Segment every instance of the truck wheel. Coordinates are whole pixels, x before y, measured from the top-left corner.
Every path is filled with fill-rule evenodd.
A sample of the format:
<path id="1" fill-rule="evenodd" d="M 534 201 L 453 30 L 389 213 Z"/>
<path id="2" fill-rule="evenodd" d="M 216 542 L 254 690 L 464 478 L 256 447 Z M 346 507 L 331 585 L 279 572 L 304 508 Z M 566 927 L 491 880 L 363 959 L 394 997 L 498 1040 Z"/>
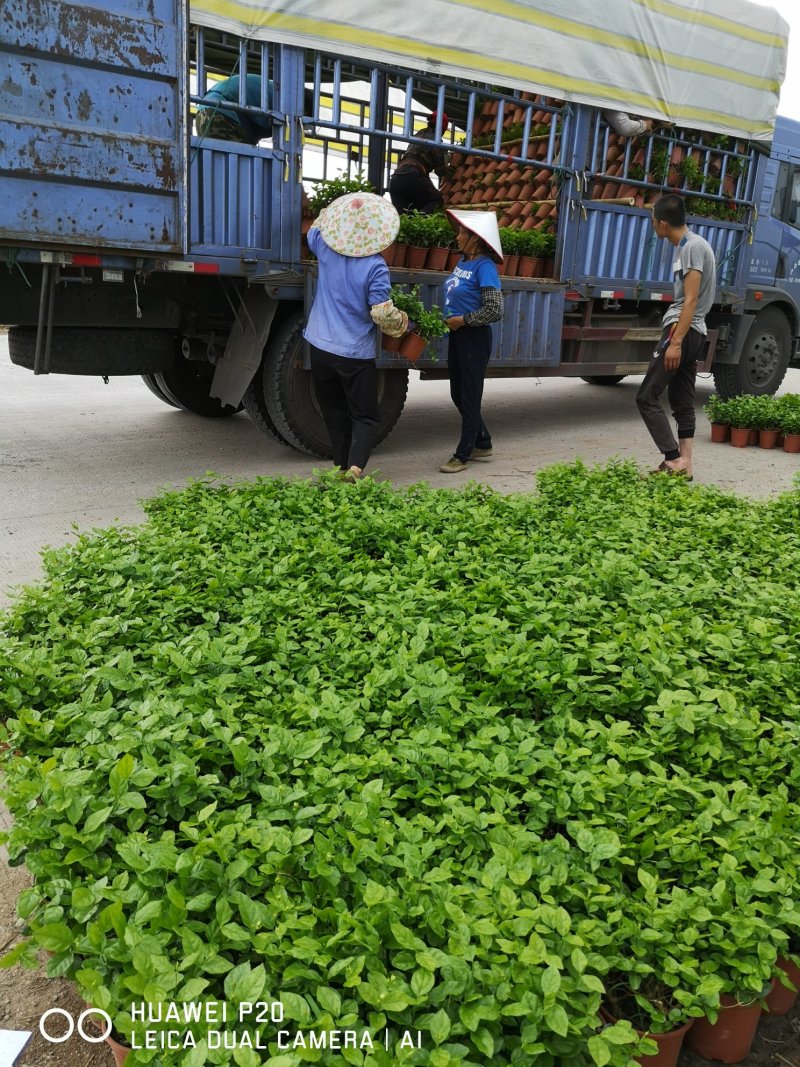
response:
<path id="1" fill-rule="evenodd" d="M 285 444 L 311 455 L 330 459 L 332 452 L 329 438 L 314 390 L 311 374 L 303 368 L 302 313 L 288 315 L 269 340 L 260 366 L 245 396 L 245 406 L 256 424 L 273 436 L 272 428 Z M 408 385 L 408 371 L 378 370 L 378 393 L 381 417 L 376 439 L 376 444 L 386 437 L 399 419 L 406 397 Z"/>
<path id="2" fill-rule="evenodd" d="M 597 375 L 595 376 L 582 376 L 583 381 L 589 384 L 604 386 L 611 386 L 619 384 L 627 375 Z"/>
<path id="3" fill-rule="evenodd" d="M 786 317 L 780 309 L 768 307 L 758 313 L 749 330 L 737 365 L 713 365 L 714 382 L 718 393 L 723 398 L 744 394 L 756 395 L 771 394 L 777 390 L 784 378 L 788 366 L 791 350 L 792 330 Z"/>
<path id="4" fill-rule="evenodd" d="M 215 370 L 214 365 L 206 362 L 190 361 L 180 357 L 170 369 L 154 375 L 154 384 L 164 400 L 176 407 L 207 417 L 225 417 L 233 415 L 242 409 L 242 403 L 235 408 L 222 404 L 219 399 L 210 397 L 209 393 Z"/>
<path id="5" fill-rule="evenodd" d="M 55 327 L 52 332 L 49 368 L 50 373 L 85 375 L 109 375 L 149 374 L 169 369 L 176 360 L 177 340 L 175 335 L 165 330 Z M 11 363 L 33 370 L 37 330 L 35 326 L 14 326 L 9 329 L 8 340 Z"/>
<path id="6" fill-rule="evenodd" d="M 142 375 L 142 380 L 150 391 L 160 400 L 164 403 L 177 409 L 178 405 L 172 401 L 168 399 L 166 395 L 162 393 L 156 382 L 154 375 Z"/>

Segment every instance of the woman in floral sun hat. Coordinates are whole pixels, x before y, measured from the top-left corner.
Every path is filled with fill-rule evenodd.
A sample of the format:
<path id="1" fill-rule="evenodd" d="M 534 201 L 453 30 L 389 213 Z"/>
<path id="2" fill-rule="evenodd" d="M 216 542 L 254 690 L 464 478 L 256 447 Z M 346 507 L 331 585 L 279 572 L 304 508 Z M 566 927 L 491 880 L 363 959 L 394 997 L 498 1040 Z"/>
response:
<path id="1" fill-rule="evenodd" d="M 361 477 L 374 445 L 380 417 L 377 389 L 376 349 L 378 329 L 394 337 L 407 332 L 407 314 L 394 307 L 390 297 L 390 278 L 387 265 L 379 253 L 393 243 L 399 228 L 399 216 L 391 204 L 375 194 L 356 192 L 337 198 L 321 213 L 308 235 L 308 246 L 318 259 L 318 284 L 304 334 L 311 347 L 311 370 L 317 398 L 331 439 L 334 463 L 351 481 Z"/>

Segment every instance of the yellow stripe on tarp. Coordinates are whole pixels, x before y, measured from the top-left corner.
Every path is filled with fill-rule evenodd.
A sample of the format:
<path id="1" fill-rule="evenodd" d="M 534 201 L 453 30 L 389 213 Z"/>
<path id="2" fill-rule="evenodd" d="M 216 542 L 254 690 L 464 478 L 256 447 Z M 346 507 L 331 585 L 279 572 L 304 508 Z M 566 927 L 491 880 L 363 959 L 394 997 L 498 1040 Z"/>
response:
<path id="1" fill-rule="evenodd" d="M 420 69 L 430 71 L 430 59 L 485 76 L 489 74 L 521 83 L 533 82 L 536 87 L 545 86 L 552 95 L 583 95 L 590 98 L 609 99 L 625 103 L 635 109 L 651 110 L 669 115 L 670 101 L 633 91 L 615 90 L 611 94 L 606 84 L 564 76 L 550 71 L 507 60 L 502 60 L 452 48 L 364 29 L 329 21 L 262 11 L 263 18 L 257 24 L 266 28 L 273 27 L 285 34 L 294 34 L 320 42 L 323 50 L 329 52 L 339 43 L 353 45 L 357 51 L 366 48 L 413 59 Z M 732 113 L 680 107 L 680 116 L 701 123 L 718 124 L 749 132 L 763 131 L 764 122 L 747 120 Z M 254 26 L 254 10 L 236 0 L 203 0 L 198 9 L 241 24 Z M 778 95 L 781 86 L 774 81 L 769 87 Z"/>
<path id="2" fill-rule="evenodd" d="M 776 35 L 750 28 L 719 15 L 692 11 L 691 21 L 709 27 L 719 30 L 728 35 L 740 37 L 746 41 L 780 49 L 788 49 L 788 36 Z M 686 8 L 667 0 L 634 0 L 635 3 L 656 13 L 664 14 L 686 22 Z"/>
<path id="3" fill-rule="evenodd" d="M 492 14 L 527 23 L 556 33 L 560 35 L 584 40 L 648 59 L 656 65 L 671 67 L 679 71 L 688 71 L 761 90 L 769 90 L 772 83 L 766 78 L 725 67 L 705 60 L 693 59 L 652 46 L 646 42 L 635 38 L 530 9 L 510 0 L 492 0 Z M 449 5 L 486 11 L 486 0 L 445 0 Z"/>

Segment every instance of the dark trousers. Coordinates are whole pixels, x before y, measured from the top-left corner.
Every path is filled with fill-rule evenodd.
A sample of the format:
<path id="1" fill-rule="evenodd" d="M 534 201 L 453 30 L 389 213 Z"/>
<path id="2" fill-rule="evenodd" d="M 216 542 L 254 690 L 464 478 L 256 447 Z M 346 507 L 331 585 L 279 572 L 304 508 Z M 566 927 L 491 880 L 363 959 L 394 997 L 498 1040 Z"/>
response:
<path id="1" fill-rule="evenodd" d="M 672 327 L 664 329 L 659 347 L 659 353 L 653 360 L 637 393 L 636 402 L 642 418 L 658 449 L 666 455 L 677 452 L 679 447 L 661 403 L 662 393 L 667 390 L 668 399 L 677 428 L 679 439 L 693 438 L 695 434 L 695 386 L 697 361 L 704 357 L 706 338 L 696 330 L 690 329 L 683 340 L 680 365 L 676 370 L 667 371 L 664 366 L 664 353 L 662 349 Z"/>
<path id="2" fill-rule="evenodd" d="M 462 423 L 461 436 L 454 454 L 463 462 L 469 459 L 473 448 L 490 448 L 492 444 L 491 436 L 481 417 L 481 404 L 485 375 L 492 348 L 492 332 L 489 325 L 477 327 L 464 326 L 449 335 L 448 366 L 450 378 L 450 393 L 454 404 L 461 415 Z"/>
<path id="3" fill-rule="evenodd" d="M 377 371 L 375 359 L 348 358 L 321 350 L 311 345 L 311 372 L 317 398 L 331 440 L 334 464 L 344 470 L 354 466 L 365 469 L 375 442 L 380 415 L 377 391 Z"/>
<path id="4" fill-rule="evenodd" d="M 443 203 L 443 198 L 428 176 L 415 169 L 399 170 L 394 173 L 390 179 L 388 188 L 391 200 L 393 205 L 399 213 L 404 213 L 410 210 L 416 210 L 426 213 L 431 213 L 441 210 Z"/>

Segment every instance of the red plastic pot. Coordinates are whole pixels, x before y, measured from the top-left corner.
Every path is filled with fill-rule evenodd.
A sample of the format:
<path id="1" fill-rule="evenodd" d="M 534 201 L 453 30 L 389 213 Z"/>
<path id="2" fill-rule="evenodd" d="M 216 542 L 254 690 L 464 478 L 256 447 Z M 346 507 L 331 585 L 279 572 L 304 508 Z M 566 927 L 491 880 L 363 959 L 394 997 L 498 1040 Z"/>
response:
<path id="1" fill-rule="evenodd" d="M 446 269 L 449 256 L 449 249 L 442 246 L 436 246 L 428 249 L 427 264 L 427 269 L 442 271 Z"/>
<path id="2" fill-rule="evenodd" d="M 791 1009 L 797 999 L 800 988 L 800 967 L 790 960 L 785 958 L 779 958 L 776 965 L 785 972 L 796 989 L 792 991 L 782 984 L 780 979 L 776 980 L 773 989 L 767 997 L 764 1012 L 774 1016 L 786 1015 Z"/>
<path id="3" fill-rule="evenodd" d="M 758 999 L 743 1005 L 728 993 L 721 996 L 721 1007 L 717 1021 L 713 1024 L 706 1019 L 698 1019 L 686 1039 L 686 1047 L 704 1058 L 720 1061 L 727 1064 L 739 1063 L 747 1057 L 752 1047 L 761 1014 L 761 1006 Z M 775 981 L 769 986 L 771 991 Z"/>
<path id="4" fill-rule="evenodd" d="M 394 247 L 394 257 L 393 267 L 404 267 L 406 264 L 407 251 L 408 247 L 405 243 L 395 242 Z"/>
<path id="5" fill-rule="evenodd" d="M 755 428 L 750 428 L 749 431 L 748 445 L 759 445 L 759 435 L 760 431 Z"/>
<path id="6" fill-rule="evenodd" d="M 656 1042 L 659 1050 L 656 1054 L 637 1057 L 635 1061 L 643 1067 L 676 1067 L 686 1035 L 695 1022 L 692 1018 L 683 1026 L 676 1030 L 663 1034 L 655 1034 L 649 1033 L 645 1035 Z"/>
<path id="7" fill-rule="evenodd" d="M 519 255 L 505 255 L 503 261 L 501 271 L 502 275 L 513 276 L 518 273 L 519 259 Z"/>
<path id="8" fill-rule="evenodd" d="M 783 450 L 788 453 L 800 453 L 800 434 L 785 434 L 783 445 Z"/>
<path id="9" fill-rule="evenodd" d="M 711 441 L 714 443 L 726 443 L 730 438 L 730 425 L 713 423 L 711 425 Z"/>
<path id="10" fill-rule="evenodd" d="M 394 242 L 383 250 L 380 254 L 389 268 L 395 265 L 395 261 L 396 243 Z"/>
<path id="11" fill-rule="evenodd" d="M 381 333 L 381 347 L 383 351 L 390 352 L 399 352 L 400 350 L 403 337 L 393 337 L 385 333 Z"/>
<path id="12" fill-rule="evenodd" d="M 408 245 L 406 253 L 406 261 L 405 265 L 410 269 L 424 269 L 426 264 L 427 257 L 429 249 L 424 247 Z"/>
<path id="13" fill-rule="evenodd" d="M 450 250 L 448 257 L 447 270 L 451 273 L 460 262 L 462 258 L 462 253 L 458 250 Z"/>
<path id="14" fill-rule="evenodd" d="M 131 1051 L 129 1047 L 121 1044 L 109 1036 L 105 1039 L 112 1051 L 115 1061 L 116 1067 L 122 1067 L 125 1063 Z"/>
<path id="15" fill-rule="evenodd" d="M 759 432 L 759 437 L 758 444 L 760 448 L 767 449 L 776 448 L 779 432 L 778 430 L 771 430 L 761 429 Z"/>
<path id="16" fill-rule="evenodd" d="M 427 340 L 418 334 L 411 332 L 405 335 L 400 346 L 399 351 L 402 356 L 412 362 L 418 360 L 427 346 Z"/>
<path id="17" fill-rule="evenodd" d="M 518 275 L 524 277 L 534 277 L 535 261 L 532 257 L 522 255 L 518 257 Z"/>
<path id="18" fill-rule="evenodd" d="M 730 444 L 735 447 L 747 447 L 749 443 L 750 432 L 748 428 L 731 427 L 730 432 Z"/>

